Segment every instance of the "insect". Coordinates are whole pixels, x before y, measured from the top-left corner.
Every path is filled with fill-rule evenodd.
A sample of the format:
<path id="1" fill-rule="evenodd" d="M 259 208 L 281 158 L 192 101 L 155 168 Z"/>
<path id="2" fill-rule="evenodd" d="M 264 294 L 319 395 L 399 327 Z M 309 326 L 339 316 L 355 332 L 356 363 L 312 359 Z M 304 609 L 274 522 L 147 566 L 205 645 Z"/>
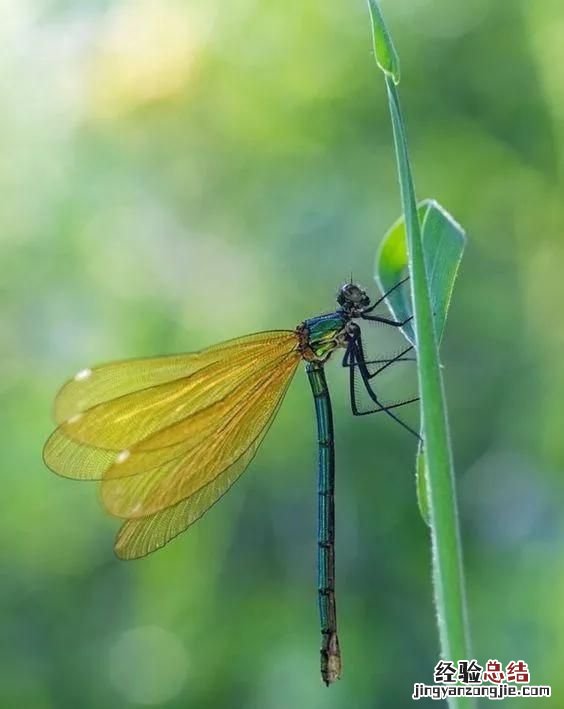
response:
<path id="1" fill-rule="evenodd" d="M 374 314 L 374 310 L 403 280 L 372 305 L 365 289 L 350 281 L 340 288 L 334 312 L 305 320 L 294 330 L 265 331 L 225 342 L 195 353 L 120 361 L 82 370 L 59 391 L 55 404 L 56 429 L 45 444 L 44 463 L 58 475 L 83 480 L 100 480 L 103 504 L 110 514 L 124 520 L 115 540 L 115 553 L 122 559 L 138 559 L 160 548 L 195 522 L 231 487 L 251 462 L 278 410 L 299 362 L 304 361 L 315 404 L 318 439 L 318 598 L 322 638 L 320 675 L 327 686 L 342 675 L 335 600 L 335 519 L 334 508 L 335 460 L 332 407 L 323 365 L 337 350 L 344 349 L 342 364 L 348 369 L 352 412 L 357 416 L 382 411 L 416 436 L 416 432 L 397 416 L 395 409 L 418 400 L 414 398 L 384 406 L 373 387 L 373 377 L 396 362 L 412 360 L 410 345 L 389 359 L 367 360 L 360 325 L 371 321 L 399 328 L 407 323 Z M 357 399 L 359 385 L 369 397 L 370 407 L 362 407 Z"/>

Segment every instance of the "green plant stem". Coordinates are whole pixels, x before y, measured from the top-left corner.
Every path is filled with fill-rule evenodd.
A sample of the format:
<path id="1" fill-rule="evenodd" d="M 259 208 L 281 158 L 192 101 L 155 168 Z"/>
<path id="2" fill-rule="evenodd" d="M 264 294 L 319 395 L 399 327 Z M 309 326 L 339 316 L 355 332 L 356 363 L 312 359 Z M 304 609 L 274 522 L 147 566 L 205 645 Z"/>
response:
<path id="1" fill-rule="evenodd" d="M 398 172 L 410 260 L 410 276 L 416 340 L 426 463 L 425 478 L 429 501 L 433 572 L 435 599 L 442 658 L 456 661 L 470 657 L 470 648 L 460 538 L 451 450 L 442 377 L 440 368 L 437 339 L 434 330 L 433 318 L 414 188 L 397 88 L 392 78 L 385 76 L 391 116 Z M 451 699 L 449 703 L 453 707 L 461 705 L 461 700 Z"/>

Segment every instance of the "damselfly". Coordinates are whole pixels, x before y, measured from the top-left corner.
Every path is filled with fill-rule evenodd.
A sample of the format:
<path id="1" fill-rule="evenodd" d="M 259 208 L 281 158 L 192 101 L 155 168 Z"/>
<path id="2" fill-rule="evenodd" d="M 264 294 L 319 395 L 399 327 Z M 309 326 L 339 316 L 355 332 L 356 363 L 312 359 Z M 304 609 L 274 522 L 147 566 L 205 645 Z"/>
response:
<path id="1" fill-rule="evenodd" d="M 262 332 L 226 342 L 195 353 L 116 362 L 81 371 L 61 388 L 54 407 L 58 427 L 45 444 L 44 459 L 49 468 L 64 477 L 101 481 L 102 502 L 109 513 L 125 520 L 116 537 L 115 552 L 122 559 L 140 558 L 160 548 L 195 522 L 232 486 L 252 460 L 278 410 L 299 362 L 304 361 L 315 404 L 318 436 L 318 601 L 322 633 L 321 675 L 327 685 L 340 677 L 341 667 L 335 600 L 335 520 L 334 507 L 335 461 L 332 407 L 323 365 L 337 350 L 344 349 L 343 366 L 348 369 L 352 412 L 357 416 L 381 411 L 415 435 L 415 431 L 397 415 L 396 409 L 414 401 L 415 397 L 386 406 L 373 388 L 373 378 L 394 363 L 413 359 L 411 345 L 387 359 L 368 360 L 363 341 L 363 323 L 375 322 L 398 328 L 406 324 L 373 312 L 390 292 L 372 304 L 365 290 L 351 281 L 339 289 L 336 311 L 306 320 L 295 329 Z M 370 406 L 359 405 L 359 386 L 368 396 Z"/>

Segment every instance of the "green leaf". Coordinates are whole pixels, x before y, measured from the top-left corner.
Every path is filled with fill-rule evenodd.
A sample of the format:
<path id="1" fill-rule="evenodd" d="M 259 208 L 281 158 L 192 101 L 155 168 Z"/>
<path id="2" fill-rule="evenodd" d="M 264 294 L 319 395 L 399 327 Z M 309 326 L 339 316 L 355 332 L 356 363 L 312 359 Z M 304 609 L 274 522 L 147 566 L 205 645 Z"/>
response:
<path id="1" fill-rule="evenodd" d="M 391 77 L 395 84 L 398 84 L 400 80 L 400 71 L 399 58 L 386 25 L 380 8 L 377 0 L 368 0 L 368 4 L 371 21 L 373 36 L 373 44 L 376 61 L 380 69 L 387 75 Z"/>
<path id="2" fill-rule="evenodd" d="M 433 311 L 433 321 L 437 339 L 440 344 L 443 333 L 455 279 L 462 256 L 466 240 L 464 231 L 451 215 L 434 200 L 425 200 L 417 205 L 418 216 L 421 224 L 423 249 Z M 389 230 L 381 243 L 376 262 L 376 279 L 381 289 L 385 293 L 407 276 L 408 258 L 405 222 L 402 216 Z M 423 520 L 429 526 L 429 505 L 425 471 L 426 461 L 423 446 L 419 446 L 416 461 L 416 486 L 418 506 Z M 404 320 L 413 315 L 409 288 L 397 288 L 385 300 L 395 319 Z M 416 344 L 412 320 L 401 329 L 411 343 Z"/>
<path id="3" fill-rule="evenodd" d="M 437 340 L 440 344 L 443 333 L 455 279 L 462 256 L 466 240 L 464 231 L 451 215 L 434 200 L 425 200 L 418 205 L 418 214 L 422 227 L 422 235 L 423 249 L 433 311 L 433 319 Z M 376 279 L 382 292 L 386 292 L 407 276 L 408 258 L 405 223 L 402 216 L 389 230 L 381 243 L 376 260 Z M 398 288 L 385 301 L 396 319 L 404 320 L 413 315 L 409 288 Z M 403 327 L 404 334 L 411 343 L 416 344 L 412 320 Z"/>

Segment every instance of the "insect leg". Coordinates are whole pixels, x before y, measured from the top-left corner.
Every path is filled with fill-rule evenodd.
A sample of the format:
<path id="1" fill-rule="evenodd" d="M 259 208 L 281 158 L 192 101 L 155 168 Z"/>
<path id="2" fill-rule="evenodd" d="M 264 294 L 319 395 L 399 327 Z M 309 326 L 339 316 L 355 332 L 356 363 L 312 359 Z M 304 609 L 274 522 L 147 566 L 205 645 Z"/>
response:
<path id="1" fill-rule="evenodd" d="M 419 439 L 419 435 L 407 424 L 394 414 L 391 410 L 418 401 L 417 397 L 387 406 L 380 402 L 370 383 L 370 374 L 363 359 L 360 333 L 358 333 L 355 338 L 349 342 L 350 355 L 354 360 L 354 365 L 349 367 L 349 389 L 351 403 L 352 413 L 357 416 L 381 412 L 385 413 L 413 435 Z M 355 371 L 358 371 L 361 377 L 365 389 L 370 398 L 376 405 L 376 409 L 369 411 L 360 411 L 356 400 L 355 383 Z"/>
<path id="2" fill-rule="evenodd" d="M 409 280 L 409 275 L 402 280 L 397 283 L 381 296 L 377 301 L 364 311 L 364 313 L 370 313 L 390 295 L 394 291 L 400 287 Z"/>

